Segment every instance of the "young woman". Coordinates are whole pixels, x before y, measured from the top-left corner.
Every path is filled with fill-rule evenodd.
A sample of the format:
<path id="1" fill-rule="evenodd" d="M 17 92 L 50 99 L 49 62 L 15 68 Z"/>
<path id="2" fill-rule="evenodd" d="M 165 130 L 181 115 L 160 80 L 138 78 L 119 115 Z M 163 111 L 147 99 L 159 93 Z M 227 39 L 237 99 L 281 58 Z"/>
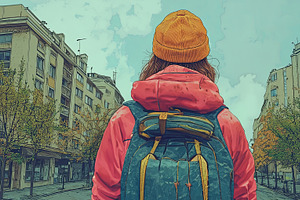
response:
<path id="1" fill-rule="evenodd" d="M 223 105 L 223 99 L 219 94 L 218 89 L 214 82 L 216 73 L 213 67 L 208 63 L 207 58 L 209 51 L 209 42 L 206 30 L 201 21 L 198 17 L 186 10 L 179 10 L 168 15 L 157 27 L 154 35 L 153 44 L 153 53 L 151 58 L 142 71 L 140 76 L 140 80 L 134 83 L 131 93 L 133 100 L 139 102 L 145 109 L 155 111 L 168 111 L 171 107 L 194 111 L 203 114 L 208 113 L 217 109 Z M 123 165 L 128 147 L 130 143 L 135 120 L 129 108 L 124 105 L 114 114 L 104 134 L 97 156 L 93 181 L 94 182 L 92 199 L 120 199 L 120 183 Z M 256 199 L 256 184 L 254 180 L 254 161 L 247 142 L 244 131 L 239 121 L 228 109 L 224 109 L 218 114 L 217 118 L 226 144 L 233 162 L 234 174 L 234 199 Z"/>

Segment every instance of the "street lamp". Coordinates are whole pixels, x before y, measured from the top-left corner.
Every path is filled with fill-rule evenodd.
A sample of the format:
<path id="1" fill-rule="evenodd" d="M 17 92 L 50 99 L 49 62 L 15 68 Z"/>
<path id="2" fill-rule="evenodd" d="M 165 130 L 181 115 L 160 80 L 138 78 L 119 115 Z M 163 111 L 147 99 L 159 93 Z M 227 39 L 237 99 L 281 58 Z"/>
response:
<path id="1" fill-rule="evenodd" d="M 80 42 L 81 40 L 85 40 L 87 38 L 81 38 L 77 39 L 77 40 L 79 44 L 78 53 L 80 56 Z"/>

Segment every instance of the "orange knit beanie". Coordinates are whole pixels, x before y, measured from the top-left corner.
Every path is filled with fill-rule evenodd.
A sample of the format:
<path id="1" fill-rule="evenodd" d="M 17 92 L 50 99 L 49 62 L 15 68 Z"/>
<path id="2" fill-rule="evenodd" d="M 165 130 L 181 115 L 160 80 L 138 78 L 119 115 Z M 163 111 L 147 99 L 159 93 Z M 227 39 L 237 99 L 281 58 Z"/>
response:
<path id="1" fill-rule="evenodd" d="M 186 10 L 180 10 L 167 15 L 164 19 L 156 28 L 153 41 L 153 52 L 157 57 L 170 62 L 181 63 L 189 63 L 199 61 L 208 56 L 210 50 L 209 47 L 209 41 L 206 30 L 200 18 L 199 18 L 190 12 Z"/>

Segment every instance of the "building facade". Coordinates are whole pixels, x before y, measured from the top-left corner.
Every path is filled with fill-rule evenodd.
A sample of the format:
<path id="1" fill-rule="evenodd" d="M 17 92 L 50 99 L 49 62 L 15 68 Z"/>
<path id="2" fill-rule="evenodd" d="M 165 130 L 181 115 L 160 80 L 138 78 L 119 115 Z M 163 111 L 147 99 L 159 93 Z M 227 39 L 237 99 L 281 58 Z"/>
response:
<path id="1" fill-rule="evenodd" d="M 293 102 L 294 98 L 299 97 L 299 87 L 300 89 L 299 81 L 299 77 L 300 73 L 299 69 L 300 55 L 300 43 L 296 43 L 294 47 L 293 51 L 291 55 L 291 64 L 285 67 L 278 69 L 273 69 L 270 73 L 267 82 L 266 91 L 264 95 L 264 102 L 261 109 L 260 115 L 254 120 L 253 127 L 253 139 L 256 140 L 258 132 L 263 128 L 263 124 L 260 121 L 262 116 L 264 116 L 267 112 L 273 105 L 275 109 L 283 106 L 287 106 L 288 104 Z M 278 170 L 279 172 L 290 173 L 292 169 L 286 169 L 279 166 Z M 269 171 L 274 173 L 274 164 L 269 164 Z"/>
<path id="2" fill-rule="evenodd" d="M 124 100 L 120 92 L 116 86 L 115 80 L 113 80 L 108 76 L 101 75 L 96 73 L 88 73 L 88 76 L 91 81 L 100 89 L 103 94 L 103 103 L 104 103 L 102 108 L 107 109 L 117 108 L 121 105 Z"/>
<path id="3" fill-rule="evenodd" d="M 70 47 L 65 42 L 65 37 L 63 33 L 58 34 L 50 30 L 45 26 L 45 22 L 40 20 L 27 8 L 22 5 L 12 5 L 10 6 L 0 6 L 0 59 L 6 68 L 19 68 L 22 59 L 24 61 L 25 75 L 25 79 L 32 90 L 36 88 L 42 91 L 45 98 L 49 96 L 57 101 L 58 118 L 61 120 L 55 123 L 63 123 L 70 128 L 73 128 L 81 110 L 95 111 L 97 105 L 104 107 L 105 104 L 112 105 L 116 105 L 114 98 L 107 98 L 103 99 L 105 95 L 102 88 L 98 88 L 96 84 L 87 75 L 87 68 L 88 56 L 85 54 L 76 55 Z M 64 175 L 66 181 L 82 179 L 85 175 L 86 168 L 85 163 L 76 162 L 68 155 L 61 152 L 57 141 L 48 148 L 39 153 L 35 170 L 35 185 L 43 185 L 61 182 Z M 25 162 L 20 165 L 16 163 L 10 163 L 6 170 L 6 187 L 23 189 L 30 186 L 30 175 L 32 167 L 30 162 Z M 23 147 L 21 153 L 26 157 L 33 155 L 29 148 Z M 123 98 L 119 92 L 118 93 L 121 100 L 117 102 L 122 104 Z M 67 150 L 76 149 L 76 142 L 74 142 L 74 147 Z M 57 134 L 57 140 L 61 140 L 59 134 Z M 112 86 L 105 82 L 108 88 Z M 114 94 L 114 90 L 108 89 L 112 93 Z M 113 88 L 118 91 L 116 87 Z"/>

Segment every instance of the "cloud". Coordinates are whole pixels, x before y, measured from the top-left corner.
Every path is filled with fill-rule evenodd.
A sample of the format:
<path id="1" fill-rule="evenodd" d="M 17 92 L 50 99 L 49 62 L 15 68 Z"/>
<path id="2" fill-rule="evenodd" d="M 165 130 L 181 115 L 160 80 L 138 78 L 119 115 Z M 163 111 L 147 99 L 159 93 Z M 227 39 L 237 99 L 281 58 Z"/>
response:
<path id="1" fill-rule="evenodd" d="M 290 55 L 293 49 L 291 42 L 295 40 L 300 31 L 300 27 L 293 23 L 294 19 L 300 18 L 300 13 L 295 10 L 300 4 L 300 2 L 279 0 L 269 1 L 263 1 L 255 0 L 251 1 L 243 0 L 230 0 L 223 3 L 225 11 L 221 17 L 221 28 L 224 35 L 223 39 L 216 43 L 216 50 L 222 55 L 223 59 L 220 70 L 223 75 L 233 77 L 231 83 L 236 82 L 241 75 L 252 73 L 257 74 L 256 80 L 265 85 L 268 74 L 273 68 L 280 68 L 286 66 L 290 63 Z"/>
<path id="2" fill-rule="evenodd" d="M 78 46 L 77 38 L 87 38 L 86 40 L 82 40 L 80 44 L 81 48 L 81 53 L 86 53 L 89 57 L 88 64 L 89 68 L 93 67 L 93 72 L 102 74 L 112 76 L 112 72 L 116 67 L 118 72 L 117 81 L 120 90 L 125 99 L 130 99 L 130 89 L 123 86 L 127 85 L 131 87 L 132 84 L 130 79 L 135 73 L 135 69 L 129 66 L 126 52 L 122 54 L 123 41 L 129 36 L 143 36 L 149 34 L 152 30 L 150 23 L 153 15 L 161 12 L 161 4 L 160 0 L 147 1 L 143 0 L 124 1 L 120 0 L 113 1 L 97 0 L 91 0 L 87 2 L 79 0 L 68 1 L 66 0 L 49 0 L 49 1 L 36 3 L 34 7 L 30 8 L 37 17 L 41 20 L 45 20 L 49 28 L 57 33 L 63 32 L 65 35 L 66 42 L 77 54 Z M 119 65 L 112 66 L 108 58 L 113 56 Z"/>
<path id="3" fill-rule="evenodd" d="M 253 132 L 252 128 L 254 119 L 259 116 L 261 105 L 262 107 L 264 93 L 266 88 L 256 81 L 255 82 L 256 75 L 250 74 L 240 76 L 238 84 L 232 86 L 230 83 L 230 79 L 223 76 L 220 77 L 217 83 L 218 87 L 219 87 L 220 93 L 224 99 L 225 105 L 229 107 L 229 109 L 240 121 L 245 131 L 248 142 L 253 136 Z"/>

